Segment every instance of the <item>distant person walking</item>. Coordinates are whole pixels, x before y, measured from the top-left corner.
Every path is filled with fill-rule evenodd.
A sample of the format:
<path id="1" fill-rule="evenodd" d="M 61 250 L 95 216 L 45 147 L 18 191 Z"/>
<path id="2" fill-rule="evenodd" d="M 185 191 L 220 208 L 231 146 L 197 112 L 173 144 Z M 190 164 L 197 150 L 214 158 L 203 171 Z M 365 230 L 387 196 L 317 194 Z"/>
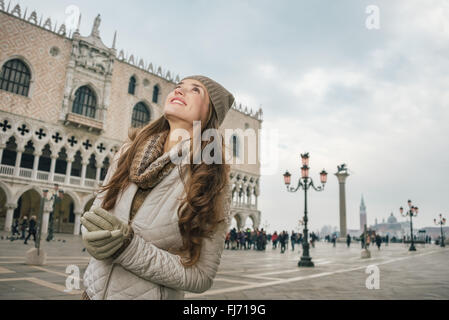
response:
<path id="1" fill-rule="evenodd" d="M 294 251 L 294 246 L 297 240 L 296 233 L 292 230 L 291 236 L 290 236 L 292 251 Z"/>
<path id="2" fill-rule="evenodd" d="M 17 217 L 14 221 L 13 225 L 12 226 L 12 236 L 11 240 L 12 242 L 14 237 L 17 233 L 18 236 L 20 236 L 19 227 L 19 220 Z"/>
<path id="3" fill-rule="evenodd" d="M 336 237 L 335 233 L 332 237 L 332 241 L 333 247 L 336 247 Z"/>
<path id="4" fill-rule="evenodd" d="M 379 251 L 381 246 L 382 241 L 381 237 L 379 236 L 381 235 L 376 235 L 375 240 L 375 242 L 378 248 Z"/>
<path id="5" fill-rule="evenodd" d="M 28 226 L 28 221 L 27 216 L 24 216 L 22 219 L 21 227 L 22 235 L 20 239 L 22 240 L 26 238 L 25 237 L 26 230 Z"/>
<path id="6" fill-rule="evenodd" d="M 286 248 L 286 239 L 287 241 L 285 231 L 281 231 L 283 232 L 279 235 L 279 239 L 281 247 L 281 253 L 284 253 Z"/>
<path id="7" fill-rule="evenodd" d="M 235 250 L 237 245 L 237 232 L 235 228 L 233 228 L 230 232 L 231 249 L 231 250 Z"/>
<path id="8" fill-rule="evenodd" d="M 27 242 L 31 235 L 33 235 L 33 241 L 36 241 L 36 218 L 35 216 L 31 216 L 31 218 L 29 224 L 28 236 L 26 238 L 24 242 L 24 244 L 27 244 Z"/>
<path id="9" fill-rule="evenodd" d="M 276 249 L 277 245 L 278 237 L 277 231 L 276 233 L 276 230 L 272 236 L 272 249 Z"/>
<path id="10" fill-rule="evenodd" d="M 351 242 L 351 237 L 348 233 L 346 240 L 347 246 L 349 249 Z"/>
<path id="11" fill-rule="evenodd" d="M 226 249 L 229 249 L 230 239 L 230 232 L 228 231 L 226 235 L 225 243 Z"/>
<path id="12" fill-rule="evenodd" d="M 365 244 L 366 236 L 365 232 L 361 234 L 359 238 L 360 238 L 361 246 L 362 250 L 363 249 L 365 248 Z"/>

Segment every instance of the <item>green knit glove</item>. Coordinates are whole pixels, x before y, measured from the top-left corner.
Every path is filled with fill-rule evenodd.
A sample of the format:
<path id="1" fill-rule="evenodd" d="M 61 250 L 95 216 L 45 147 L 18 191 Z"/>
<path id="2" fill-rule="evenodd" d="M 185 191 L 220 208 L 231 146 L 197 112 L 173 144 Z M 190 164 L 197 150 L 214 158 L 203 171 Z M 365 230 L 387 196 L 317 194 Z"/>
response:
<path id="1" fill-rule="evenodd" d="M 111 257 L 116 253 L 121 252 L 129 243 L 133 235 L 132 228 L 118 219 L 107 211 L 99 207 L 95 207 L 92 211 L 85 212 L 81 218 L 81 222 L 88 231 L 83 233 L 83 242 L 87 251 L 95 258 L 99 260 L 107 259 Z"/>
<path id="2" fill-rule="evenodd" d="M 86 249 L 92 256 L 98 260 L 103 260 L 109 258 L 122 247 L 124 241 L 124 237 L 120 230 L 109 231 L 105 230 L 101 230 L 99 231 L 85 232 L 82 237 L 84 245 Z"/>

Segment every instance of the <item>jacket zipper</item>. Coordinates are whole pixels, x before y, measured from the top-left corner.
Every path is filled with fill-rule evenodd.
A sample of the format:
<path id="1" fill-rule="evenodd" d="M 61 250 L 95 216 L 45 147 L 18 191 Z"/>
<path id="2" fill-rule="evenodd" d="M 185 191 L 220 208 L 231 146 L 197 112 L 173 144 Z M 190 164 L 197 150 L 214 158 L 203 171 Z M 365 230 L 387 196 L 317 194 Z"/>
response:
<path id="1" fill-rule="evenodd" d="M 103 300 L 105 300 L 109 287 L 109 284 L 113 270 L 115 266 L 115 264 L 112 264 L 112 267 L 110 272 L 108 278 L 106 285 L 105 291 L 103 296 Z"/>

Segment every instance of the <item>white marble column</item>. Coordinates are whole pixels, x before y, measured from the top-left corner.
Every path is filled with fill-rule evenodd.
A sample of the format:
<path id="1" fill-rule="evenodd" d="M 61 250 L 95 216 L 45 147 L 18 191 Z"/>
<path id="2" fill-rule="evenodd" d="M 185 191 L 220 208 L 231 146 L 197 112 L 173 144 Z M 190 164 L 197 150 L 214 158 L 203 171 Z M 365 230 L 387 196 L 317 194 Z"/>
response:
<path id="1" fill-rule="evenodd" d="M 6 146 L 6 145 L 2 143 L 1 145 L 0 143 L 0 164 L 1 164 L 3 153 L 3 151 Z"/>
<path id="2" fill-rule="evenodd" d="M 5 223 L 4 230 L 9 232 L 12 228 L 13 219 L 14 211 L 17 206 L 16 204 L 10 203 L 8 204 L 6 204 L 6 206 L 7 210 Z"/>
<path id="3" fill-rule="evenodd" d="M 42 219 L 42 223 L 41 232 L 42 238 L 40 239 L 44 239 L 46 236 L 48 232 L 49 220 L 50 212 L 52 212 L 44 207 L 44 209 Z"/>
<path id="4" fill-rule="evenodd" d="M 75 214 L 74 232 L 73 234 L 75 235 L 79 235 L 80 233 L 80 229 L 81 225 L 80 218 L 82 214 L 82 212 L 74 212 Z"/>
<path id="5" fill-rule="evenodd" d="M 239 189 L 238 196 L 238 206 L 240 207 L 242 204 L 242 196 L 240 192 L 240 191 Z"/>
<path id="6" fill-rule="evenodd" d="M 41 152 L 34 151 L 36 152 L 33 153 L 34 157 L 33 168 L 32 175 L 32 179 L 35 180 L 37 179 L 37 175 L 39 159 L 41 155 Z"/>
<path id="7" fill-rule="evenodd" d="M 97 186 L 101 184 L 100 183 L 101 170 L 103 166 L 103 160 L 101 159 L 96 162 L 96 182 Z"/>
<path id="8" fill-rule="evenodd" d="M 72 163 L 74 159 L 68 157 L 66 161 L 67 161 L 66 173 L 65 180 L 65 184 L 70 184 L 70 180 L 72 165 Z"/>
<path id="9" fill-rule="evenodd" d="M 345 186 L 345 182 L 347 178 L 349 175 L 347 172 L 343 171 L 344 172 L 339 172 L 335 173 L 339 182 L 339 191 L 340 213 L 340 239 L 345 240 L 347 235 L 346 214 L 346 203 Z"/>
<path id="10" fill-rule="evenodd" d="M 58 155 L 57 154 L 53 155 L 52 153 L 51 158 L 51 163 L 49 177 L 49 181 L 53 183 L 55 170 L 56 161 L 58 157 Z"/>
<path id="11" fill-rule="evenodd" d="M 89 162 L 88 160 L 83 160 L 82 162 L 81 179 L 81 186 L 84 186 L 85 182 L 86 172 L 87 166 Z"/>
<path id="12" fill-rule="evenodd" d="M 25 150 L 23 149 L 17 149 L 16 161 L 15 163 L 14 176 L 18 177 L 19 175 L 20 169 L 20 165 L 23 151 Z"/>

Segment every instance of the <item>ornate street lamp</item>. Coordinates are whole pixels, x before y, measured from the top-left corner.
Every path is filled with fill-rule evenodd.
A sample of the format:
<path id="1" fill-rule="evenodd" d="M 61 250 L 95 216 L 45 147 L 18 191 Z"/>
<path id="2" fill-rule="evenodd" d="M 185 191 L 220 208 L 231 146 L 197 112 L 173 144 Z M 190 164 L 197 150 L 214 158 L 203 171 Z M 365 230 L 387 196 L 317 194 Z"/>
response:
<path id="1" fill-rule="evenodd" d="M 437 225 L 440 225 L 441 231 L 441 236 L 440 245 L 441 247 L 445 247 L 444 239 L 443 226 L 446 222 L 446 220 L 443 216 L 442 218 L 442 214 L 439 214 L 439 218 L 438 222 L 437 219 L 434 219 L 434 223 Z"/>
<path id="2" fill-rule="evenodd" d="M 309 254 L 308 232 L 307 225 L 308 220 L 307 215 L 307 190 L 311 187 L 317 191 L 323 191 L 325 183 L 327 182 L 327 172 L 323 169 L 320 174 L 320 178 L 321 186 L 315 187 L 312 178 L 309 177 L 309 155 L 310 154 L 306 153 L 301 155 L 302 164 L 301 171 L 301 177 L 298 181 L 298 184 L 296 188 L 290 187 L 291 181 L 291 175 L 287 170 L 284 174 L 284 182 L 287 188 L 287 192 L 294 192 L 298 191 L 301 186 L 304 190 L 305 199 L 304 208 L 304 217 L 302 221 L 304 225 L 303 234 L 303 253 L 299 262 L 298 263 L 298 267 L 315 267 Z"/>
<path id="3" fill-rule="evenodd" d="M 416 217 L 418 213 L 418 207 L 412 206 L 412 204 L 411 200 L 408 200 L 408 204 L 409 208 L 410 209 L 405 212 L 404 213 L 404 209 L 401 205 L 400 210 L 400 214 L 405 217 L 409 216 L 410 218 L 410 222 L 411 236 L 410 234 L 411 240 L 411 245 L 409 249 L 409 251 L 416 251 L 416 249 L 414 245 L 413 228 L 412 221 L 412 217 Z"/>

